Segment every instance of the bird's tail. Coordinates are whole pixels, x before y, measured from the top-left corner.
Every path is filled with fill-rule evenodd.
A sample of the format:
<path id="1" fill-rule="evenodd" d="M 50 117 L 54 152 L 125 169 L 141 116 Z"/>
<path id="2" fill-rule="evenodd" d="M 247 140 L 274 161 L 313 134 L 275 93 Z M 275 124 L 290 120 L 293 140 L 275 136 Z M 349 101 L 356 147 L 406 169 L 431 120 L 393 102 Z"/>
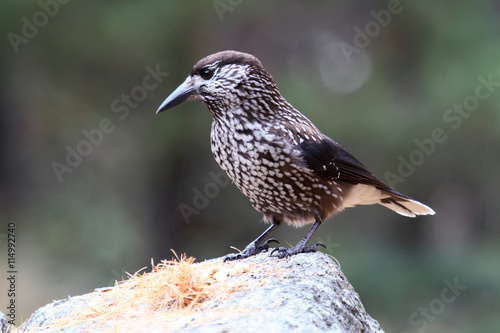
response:
<path id="1" fill-rule="evenodd" d="M 426 205 L 419 202 L 411 198 L 392 190 L 385 190 L 385 189 L 381 191 L 388 194 L 388 196 L 380 200 L 379 204 L 380 204 L 392 210 L 401 215 L 414 218 L 418 215 L 434 215 L 435 211 Z"/>
<path id="2" fill-rule="evenodd" d="M 435 214 L 434 210 L 427 206 L 415 200 L 396 191 L 381 182 L 381 186 L 377 186 L 361 184 L 354 185 L 350 190 L 348 196 L 343 200 L 344 208 L 356 206 L 357 205 L 363 205 L 380 204 L 392 210 L 401 215 L 409 217 L 415 217 L 418 215 L 431 215 Z"/>

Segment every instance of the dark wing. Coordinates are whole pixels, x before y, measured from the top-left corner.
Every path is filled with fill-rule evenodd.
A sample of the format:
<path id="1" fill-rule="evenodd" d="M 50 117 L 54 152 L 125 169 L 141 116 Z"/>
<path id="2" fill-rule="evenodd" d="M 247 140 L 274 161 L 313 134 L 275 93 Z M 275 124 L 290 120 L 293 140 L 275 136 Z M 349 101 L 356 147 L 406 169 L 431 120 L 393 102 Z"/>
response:
<path id="1" fill-rule="evenodd" d="M 355 185 L 361 185 L 372 186 L 380 191 L 378 193 L 369 191 L 368 197 L 360 197 L 356 204 L 371 204 L 378 200 L 378 203 L 404 216 L 413 217 L 417 215 L 423 215 L 434 214 L 434 211 L 429 207 L 396 191 L 372 174 L 365 166 L 333 140 L 323 135 L 311 124 L 311 126 L 300 124 L 288 128 L 294 135 L 292 139 L 295 146 L 299 151 L 303 166 L 308 169 L 321 178 L 343 182 Z"/>
<path id="2" fill-rule="evenodd" d="M 366 167 L 337 143 L 329 138 L 325 137 L 321 142 L 312 142 L 304 139 L 299 145 L 299 149 L 308 168 L 318 175 L 325 178 L 337 180 L 353 184 L 360 184 L 371 185 L 388 192 L 398 193 L 373 175 Z"/>

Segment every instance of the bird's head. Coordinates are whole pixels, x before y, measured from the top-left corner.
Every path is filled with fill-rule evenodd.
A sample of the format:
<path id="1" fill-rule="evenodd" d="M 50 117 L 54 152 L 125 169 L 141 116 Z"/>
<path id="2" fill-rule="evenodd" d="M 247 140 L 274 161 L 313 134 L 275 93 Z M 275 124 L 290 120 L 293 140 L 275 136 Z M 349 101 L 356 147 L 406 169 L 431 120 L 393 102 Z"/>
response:
<path id="1" fill-rule="evenodd" d="M 258 59 L 252 55 L 235 51 L 223 51 L 207 56 L 194 65 L 190 74 L 182 84 L 173 92 L 167 98 L 158 109 L 157 114 L 181 104 L 186 101 L 199 98 L 213 115 L 241 106 L 246 101 L 253 98 L 261 98 L 275 96 L 280 96 L 275 83 L 270 74 L 267 73 Z"/>

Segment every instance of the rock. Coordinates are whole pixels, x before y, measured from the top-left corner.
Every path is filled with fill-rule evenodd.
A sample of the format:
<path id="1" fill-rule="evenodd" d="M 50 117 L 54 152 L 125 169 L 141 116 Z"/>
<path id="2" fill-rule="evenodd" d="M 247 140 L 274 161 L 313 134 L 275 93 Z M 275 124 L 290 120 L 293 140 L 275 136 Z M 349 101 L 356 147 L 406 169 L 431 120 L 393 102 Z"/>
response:
<path id="1" fill-rule="evenodd" d="M 7 319 L 4 313 L 0 312 L 0 333 L 8 333 L 9 331 L 9 327 Z"/>
<path id="2" fill-rule="evenodd" d="M 182 278 L 198 284 L 188 286 L 185 296 L 175 306 L 172 300 L 163 298 L 166 286 L 171 284 L 174 289 L 185 283 L 169 275 L 168 279 L 163 280 L 163 270 L 174 269 L 170 263 L 154 272 L 134 276 L 129 280 L 112 287 L 100 289 L 88 294 L 54 302 L 39 309 L 20 327 L 20 332 L 76 332 L 84 330 L 88 332 L 132 332 L 136 331 L 155 332 L 178 332 L 185 331 L 208 332 L 319 332 L 383 332 L 378 323 L 366 313 L 359 296 L 343 274 L 335 261 L 322 252 L 294 255 L 290 258 L 278 260 L 265 253 L 243 260 L 223 263 L 221 258 L 183 266 L 182 271 Z M 160 298 L 161 305 L 150 306 Z M 197 274 L 186 271 L 192 268 L 196 270 Z M 70 318 L 61 324 L 60 319 Z M 174 296 L 181 292 L 175 289 Z"/>

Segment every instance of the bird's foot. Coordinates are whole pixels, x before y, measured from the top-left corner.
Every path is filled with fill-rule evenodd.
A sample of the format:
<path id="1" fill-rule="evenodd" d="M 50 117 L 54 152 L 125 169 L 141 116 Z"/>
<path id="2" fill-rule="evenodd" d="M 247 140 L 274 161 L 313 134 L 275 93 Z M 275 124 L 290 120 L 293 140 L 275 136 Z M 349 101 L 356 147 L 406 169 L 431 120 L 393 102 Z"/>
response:
<path id="1" fill-rule="evenodd" d="M 255 242 L 250 243 L 244 250 L 239 253 L 235 254 L 229 254 L 224 257 L 224 262 L 248 258 L 249 257 L 263 252 L 267 252 L 270 247 L 269 244 L 271 242 L 279 243 L 276 239 L 272 238 L 271 238 L 259 245 Z"/>
<path id="2" fill-rule="evenodd" d="M 309 246 L 306 246 L 307 243 L 303 241 L 300 241 L 296 246 L 288 248 L 280 247 L 273 250 L 270 255 L 276 257 L 280 259 L 287 258 L 293 255 L 300 253 L 305 253 L 316 252 L 318 246 L 326 247 L 323 243 L 319 242 L 316 243 Z"/>

